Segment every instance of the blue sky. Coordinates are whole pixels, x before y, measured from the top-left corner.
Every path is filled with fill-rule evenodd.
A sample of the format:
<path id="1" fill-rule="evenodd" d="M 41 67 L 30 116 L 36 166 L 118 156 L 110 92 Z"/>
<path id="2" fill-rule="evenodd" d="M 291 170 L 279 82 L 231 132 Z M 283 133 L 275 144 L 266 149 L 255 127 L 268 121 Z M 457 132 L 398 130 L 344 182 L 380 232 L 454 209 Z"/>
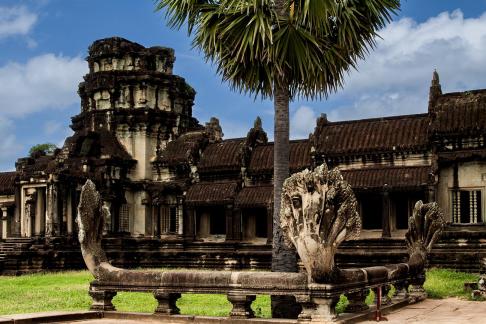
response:
<path id="1" fill-rule="evenodd" d="M 166 27 L 163 14 L 154 12 L 153 0 L 0 0 L 0 170 L 12 170 L 17 157 L 25 156 L 32 145 L 50 141 L 60 146 L 70 133 L 70 117 L 79 113 L 79 100 L 76 89 L 87 69 L 85 59 L 88 46 L 96 39 L 113 36 L 121 36 L 146 46 L 161 45 L 175 48 L 176 54 L 175 73 L 185 78 L 197 91 L 194 114 L 203 124 L 213 115 L 220 119 L 226 138 L 245 135 L 257 115 L 262 117 L 264 127 L 271 137 L 273 125 L 273 107 L 271 101 L 263 101 L 231 91 L 227 85 L 221 82 L 213 67 L 205 63 L 202 54 L 191 49 L 190 40 L 184 31 L 174 31 Z M 316 117 L 325 112 L 332 121 L 426 112 L 427 94 L 432 72 L 437 67 L 444 92 L 482 88 L 486 88 L 486 0 L 409 0 L 402 2 L 402 10 L 392 23 L 383 30 L 376 50 L 349 75 L 344 88 L 326 100 L 306 102 L 300 101 L 291 103 L 291 137 L 304 139 L 313 129 Z"/>

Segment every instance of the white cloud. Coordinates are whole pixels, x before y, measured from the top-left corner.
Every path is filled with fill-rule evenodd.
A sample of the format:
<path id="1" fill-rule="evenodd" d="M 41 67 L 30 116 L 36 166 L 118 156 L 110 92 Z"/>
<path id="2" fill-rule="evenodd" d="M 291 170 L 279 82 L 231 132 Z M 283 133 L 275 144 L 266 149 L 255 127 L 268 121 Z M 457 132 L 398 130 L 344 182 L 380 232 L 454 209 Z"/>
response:
<path id="1" fill-rule="evenodd" d="M 10 37 L 16 35 L 27 35 L 30 31 L 33 26 L 37 21 L 38 17 L 37 14 L 30 12 L 26 7 L 22 6 L 16 7 L 0 7 L 0 39 Z"/>
<path id="2" fill-rule="evenodd" d="M 12 162 L 16 159 L 22 150 L 22 146 L 18 142 L 14 133 L 14 126 L 12 121 L 8 119 L 4 118 L 0 116 L 0 152 L 3 152 L 0 155 L 0 171 L 6 170 L 13 170 L 15 167 Z"/>
<path id="3" fill-rule="evenodd" d="M 430 82 L 434 68 L 439 71 L 443 92 L 460 91 L 486 87 L 486 61 L 483 56 L 486 51 L 486 12 L 477 18 L 465 19 L 460 9 L 451 13 L 445 12 L 424 22 L 419 24 L 409 18 L 404 18 L 389 25 L 379 33 L 382 38 L 378 40 L 377 48 L 369 54 L 367 58 L 359 64 L 359 72 L 353 71 L 347 79 L 344 89 L 332 97 L 332 101 L 338 101 L 338 106 L 329 112 L 329 120 L 354 119 L 390 115 L 426 112 Z"/>
<path id="4" fill-rule="evenodd" d="M 82 58 L 78 57 L 71 58 L 60 55 L 48 54 L 34 57 L 24 64 L 11 62 L 0 68 L 0 116 L 17 117 L 46 109 L 58 108 L 63 108 L 79 101 L 76 89 L 83 76 L 87 71 L 87 65 Z"/>
<path id="5" fill-rule="evenodd" d="M 313 109 L 307 106 L 300 106 L 290 117 L 290 137 L 299 139 L 308 137 L 310 133 L 312 133 L 316 124 L 316 114 Z"/>

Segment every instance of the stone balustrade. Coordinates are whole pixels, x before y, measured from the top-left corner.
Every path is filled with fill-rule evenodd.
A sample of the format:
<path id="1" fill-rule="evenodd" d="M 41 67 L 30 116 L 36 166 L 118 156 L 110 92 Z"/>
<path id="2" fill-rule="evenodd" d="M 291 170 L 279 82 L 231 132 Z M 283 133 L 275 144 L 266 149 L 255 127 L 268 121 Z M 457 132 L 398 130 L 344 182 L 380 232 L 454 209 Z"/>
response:
<path id="1" fill-rule="evenodd" d="M 416 302 L 425 298 L 424 290 L 416 289 L 408 293 L 408 286 L 414 284 L 421 287 L 420 280 L 422 273 L 416 273 L 405 263 L 387 266 L 349 269 L 342 270 L 336 278 L 336 283 L 309 283 L 305 273 L 254 272 L 216 271 L 185 271 L 169 270 L 163 271 L 125 270 L 113 268 L 111 273 L 103 273 L 103 279 L 97 279 L 91 283 L 89 293 L 93 299 L 91 310 L 115 310 L 111 299 L 119 292 L 143 292 L 152 293 L 159 303 L 154 312 L 158 314 L 173 315 L 180 314 L 176 304 L 182 293 L 213 294 L 225 294 L 228 300 L 233 306 L 228 316 L 232 318 L 250 318 L 255 315 L 250 306 L 257 295 L 279 295 L 294 296 L 302 306 L 302 312 L 299 317 L 300 320 L 309 320 L 321 322 L 331 322 L 340 320 L 335 311 L 335 307 L 341 295 L 346 295 L 349 302 L 345 313 L 361 312 L 369 308 L 365 301 L 370 289 L 381 289 L 385 297 L 391 284 L 396 290 L 393 302 Z M 384 298 L 381 304 L 385 305 L 391 301 Z"/>
<path id="2" fill-rule="evenodd" d="M 293 296 L 302 307 L 298 320 L 327 323 L 339 320 L 335 308 L 341 295 L 346 295 L 349 301 L 346 311 L 351 313 L 366 311 L 368 307 L 365 302 L 369 290 L 373 289 L 377 296 L 377 307 L 393 302 L 413 303 L 427 298 L 423 286 L 425 279 L 425 270 L 428 254 L 433 244 L 438 238 L 444 225 L 442 214 L 435 203 L 423 204 L 420 200 L 415 206 L 413 214 L 409 219 L 409 229 L 406 239 L 410 257 L 408 263 L 403 263 L 363 268 L 341 269 L 334 263 L 334 255 L 340 243 L 346 239 L 359 235 L 361 221 L 356 209 L 356 200 L 351 189 L 337 170 L 329 170 L 323 165 L 312 171 L 307 170 L 293 175 L 284 182 L 282 198 L 281 225 L 288 245 L 294 245 L 306 269 L 304 273 L 213 271 L 157 271 L 127 270 L 114 267 L 109 263 L 101 245 L 103 222 L 109 212 L 104 206 L 93 182 L 88 180 L 82 190 L 78 211 L 79 240 L 86 265 L 95 278 L 90 287 L 89 293 L 93 300 L 91 310 L 115 310 L 111 299 L 120 291 L 153 293 L 158 302 L 155 314 L 174 315 L 180 313 L 175 303 L 182 293 L 226 294 L 233 307 L 229 315 L 232 319 L 250 318 L 254 316 L 251 305 L 256 295 Z M 388 298 L 391 284 L 395 286 L 395 298 Z"/>

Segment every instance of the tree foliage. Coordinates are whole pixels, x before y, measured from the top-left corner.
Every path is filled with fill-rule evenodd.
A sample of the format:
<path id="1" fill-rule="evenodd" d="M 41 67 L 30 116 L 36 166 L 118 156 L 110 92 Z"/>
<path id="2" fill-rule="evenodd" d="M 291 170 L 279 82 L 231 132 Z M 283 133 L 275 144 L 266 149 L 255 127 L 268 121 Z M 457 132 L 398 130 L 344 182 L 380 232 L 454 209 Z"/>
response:
<path id="1" fill-rule="evenodd" d="M 32 155 L 36 153 L 37 152 L 39 152 L 44 155 L 47 154 L 52 154 L 57 148 L 57 146 L 55 144 L 51 143 L 41 143 L 43 144 L 38 144 L 31 147 L 29 151 L 29 154 Z"/>
<path id="2" fill-rule="evenodd" d="M 391 20 L 391 16 L 399 7 L 399 0 L 302 0 L 286 1 L 289 15 L 279 15 L 273 0 L 157 0 L 157 10 L 165 9 L 170 25 L 176 28 L 187 26 L 188 33 L 193 36 L 193 46 L 203 51 L 208 60 L 216 64 L 218 73 L 236 89 L 265 97 L 272 97 L 275 83 L 280 83 L 285 77 L 292 98 L 299 96 L 312 99 L 327 95 L 342 86 L 344 75 L 356 66 L 357 61 L 363 58 L 374 45 L 378 30 Z"/>

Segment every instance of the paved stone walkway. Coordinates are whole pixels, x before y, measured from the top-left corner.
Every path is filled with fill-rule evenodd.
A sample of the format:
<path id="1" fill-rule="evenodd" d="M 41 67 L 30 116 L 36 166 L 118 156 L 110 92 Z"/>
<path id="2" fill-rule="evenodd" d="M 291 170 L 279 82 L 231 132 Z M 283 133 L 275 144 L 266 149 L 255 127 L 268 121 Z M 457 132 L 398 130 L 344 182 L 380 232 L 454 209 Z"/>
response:
<path id="1" fill-rule="evenodd" d="M 405 307 L 385 315 L 388 320 L 382 323 L 393 324 L 400 323 L 413 324 L 420 323 L 433 324 L 437 323 L 444 324 L 467 324 L 471 323 L 478 324 L 486 323 L 486 302 L 477 302 L 461 300 L 456 298 L 449 298 L 440 300 L 428 299 L 423 302 Z M 105 318 L 103 319 L 93 319 L 62 321 L 60 320 L 56 323 L 79 323 L 120 324 L 153 323 L 169 323 L 170 321 L 152 318 L 124 319 Z M 18 314 L 4 317 L 0 316 L 0 323 L 12 323 L 12 320 L 24 320 L 35 315 L 39 317 L 39 314 Z M 226 318 L 214 319 L 207 321 L 200 318 L 188 322 L 195 323 L 213 323 L 224 322 Z M 76 312 L 50 312 L 43 315 L 53 316 L 71 313 L 76 314 Z M 269 321 L 254 319 L 253 322 L 267 322 Z M 375 321 L 366 321 L 367 324 L 376 323 Z M 181 319 L 173 322 L 181 323 Z M 294 321 L 285 321 L 289 323 Z M 79 312 L 81 314 L 86 312 Z"/>
<path id="2" fill-rule="evenodd" d="M 461 300 L 456 298 L 449 298 L 445 299 L 428 299 L 420 303 L 402 308 L 384 316 L 389 320 L 383 323 L 431 323 L 439 323 L 443 324 L 456 323 L 460 324 L 465 323 L 486 323 L 486 302 L 477 302 Z M 366 323 L 377 323 L 373 321 L 367 321 Z"/>

